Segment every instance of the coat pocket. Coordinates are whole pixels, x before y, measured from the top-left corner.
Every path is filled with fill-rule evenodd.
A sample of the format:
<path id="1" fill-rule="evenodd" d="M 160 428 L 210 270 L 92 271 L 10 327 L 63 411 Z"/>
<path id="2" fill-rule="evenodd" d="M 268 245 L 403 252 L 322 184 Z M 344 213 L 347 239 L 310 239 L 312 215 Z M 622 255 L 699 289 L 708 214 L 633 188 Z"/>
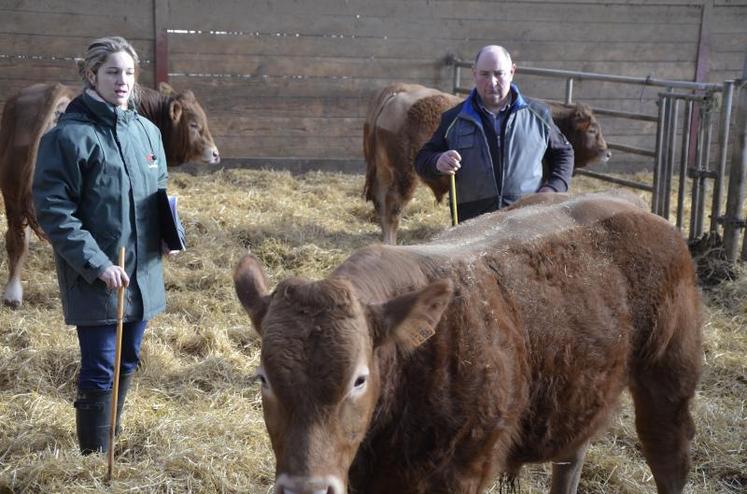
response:
<path id="1" fill-rule="evenodd" d="M 474 147 L 475 143 L 476 136 L 476 132 L 474 128 L 461 128 L 455 133 L 454 138 L 454 145 L 455 149 L 466 149 Z"/>
<path id="2" fill-rule="evenodd" d="M 101 280 L 97 279 L 91 284 L 87 282 L 80 276 L 77 281 L 67 290 L 67 306 L 65 310 L 67 318 L 74 321 L 84 321 L 89 324 L 92 323 L 103 323 L 107 321 L 116 320 L 117 314 L 117 290 L 109 290 Z"/>

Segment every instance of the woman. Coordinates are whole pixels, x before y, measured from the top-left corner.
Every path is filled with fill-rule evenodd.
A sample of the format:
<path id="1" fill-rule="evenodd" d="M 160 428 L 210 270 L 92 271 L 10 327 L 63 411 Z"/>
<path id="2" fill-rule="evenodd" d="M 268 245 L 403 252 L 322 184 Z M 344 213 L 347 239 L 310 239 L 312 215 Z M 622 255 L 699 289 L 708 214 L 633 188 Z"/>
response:
<path id="1" fill-rule="evenodd" d="M 41 139 L 33 184 L 34 203 L 38 220 L 53 246 L 65 322 L 76 326 L 81 353 L 81 366 L 75 403 L 77 435 L 81 453 L 108 450 L 117 316 L 117 289 L 124 286 L 126 293 L 117 415 L 117 430 L 126 395 L 139 360 L 140 346 L 147 321 L 166 308 L 161 258 L 162 254 L 156 191 L 166 187 L 167 173 L 163 144 L 158 128 L 135 111 L 137 54 L 131 45 L 122 37 L 104 37 L 91 42 L 84 59 L 79 61 L 79 72 L 85 84 L 84 92 L 71 102 L 56 126 Z M 125 246 L 125 269 L 121 269 L 116 263 L 120 246 Z"/>

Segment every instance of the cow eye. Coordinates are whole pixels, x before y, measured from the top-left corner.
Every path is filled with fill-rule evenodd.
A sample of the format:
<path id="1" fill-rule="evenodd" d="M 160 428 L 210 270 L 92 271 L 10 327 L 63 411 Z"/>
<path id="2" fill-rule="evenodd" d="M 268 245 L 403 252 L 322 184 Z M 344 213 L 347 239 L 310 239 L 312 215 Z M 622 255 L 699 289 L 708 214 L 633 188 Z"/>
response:
<path id="1" fill-rule="evenodd" d="M 352 387 L 350 390 L 350 396 L 354 399 L 364 394 L 367 387 L 367 382 L 369 375 L 369 370 L 366 366 L 362 365 L 356 371 L 354 375 L 355 377 L 352 383 Z"/>
<path id="2" fill-rule="evenodd" d="M 197 122 L 190 122 L 189 127 L 195 129 L 199 129 L 199 126 Z"/>
<path id="3" fill-rule="evenodd" d="M 260 383 L 262 388 L 265 389 L 269 388 L 267 379 L 262 373 L 258 372 L 253 376 L 253 380 Z"/>
<path id="4" fill-rule="evenodd" d="M 359 375 L 356 379 L 354 383 L 354 388 L 357 389 L 361 389 L 365 384 L 367 380 L 367 376 L 363 375 Z"/>

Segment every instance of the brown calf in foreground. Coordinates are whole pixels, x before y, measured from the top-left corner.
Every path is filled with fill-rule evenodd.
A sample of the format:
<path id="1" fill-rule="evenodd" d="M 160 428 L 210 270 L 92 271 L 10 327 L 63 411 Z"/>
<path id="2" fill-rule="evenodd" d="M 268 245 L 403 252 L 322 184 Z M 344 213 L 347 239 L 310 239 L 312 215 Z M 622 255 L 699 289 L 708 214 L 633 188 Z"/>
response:
<path id="1" fill-rule="evenodd" d="M 586 447 L 605 424 L 625 387 L 632 392 L 637 432 L 659 493 L 682 493 L 690 466 L 689 445 L 695 431 L 689 409 L 700 374 L 702 357 L 701 306 L 691 258 L 681 235 L 671 224 L 617 195 L 592 194 L 575 198 L 547 193 L 526 201 L 523 205 L 485 215 L 452 228 L 427 244 L 408 246 L 373 245 L 355 252 L 326 278 L 315 282 L 293 277 L 281 282 L 271 292 L 259 260 L 247 254 L 233 273 L 237 294 L 262 339 L 261 360 L 257 375 L 262 385 L 263 412 L 276 460 L 276 494 L 481 493 L 501 474 L 514 477 L 525 463 L 553 461 L 552 494 L 576 493 Z"/>

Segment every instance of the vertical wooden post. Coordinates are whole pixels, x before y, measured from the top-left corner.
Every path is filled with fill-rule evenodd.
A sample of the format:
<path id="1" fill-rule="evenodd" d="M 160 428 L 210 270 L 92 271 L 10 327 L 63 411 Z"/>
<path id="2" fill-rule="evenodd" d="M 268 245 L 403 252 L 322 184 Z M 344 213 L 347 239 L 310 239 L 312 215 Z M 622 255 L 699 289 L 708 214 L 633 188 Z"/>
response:
<path id="1" fill-rule="evenodd" d="M 154 16 L 154 87 L 157 91 L 161 82 L 168 82 L 168 15 L 169 7 L 168 0 L 153 0 Z"/>

